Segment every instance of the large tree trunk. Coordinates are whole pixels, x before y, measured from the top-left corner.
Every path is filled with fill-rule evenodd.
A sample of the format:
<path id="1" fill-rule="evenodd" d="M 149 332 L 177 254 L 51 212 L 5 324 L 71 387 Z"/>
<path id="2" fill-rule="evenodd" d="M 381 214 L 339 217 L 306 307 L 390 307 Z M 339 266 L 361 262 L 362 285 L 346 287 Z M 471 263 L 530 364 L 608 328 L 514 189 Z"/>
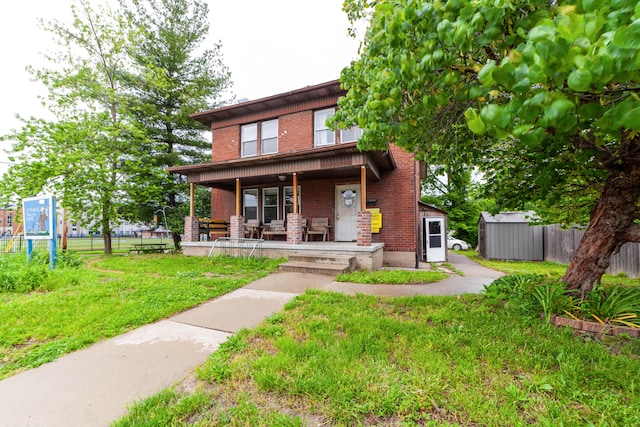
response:
<path id="1" fill-rule="evenodd" d="M 624 164 L 624 169 L 615 170 L 610 173 L 603 190 L 591 213 L 590 222 L 567 271 L 563 279 L 568 285 L 568 289 L 578 289 L 584 295 L 592 290 L 595 282 L 599 282 L 609 265 L 611 256 L 616 253 L 624 243 L 631 241 L 640 241 L 640 227 L 633 221 L 639 217 L 638 202 L 640 195 L 640 167 L 633 162 Z"/>

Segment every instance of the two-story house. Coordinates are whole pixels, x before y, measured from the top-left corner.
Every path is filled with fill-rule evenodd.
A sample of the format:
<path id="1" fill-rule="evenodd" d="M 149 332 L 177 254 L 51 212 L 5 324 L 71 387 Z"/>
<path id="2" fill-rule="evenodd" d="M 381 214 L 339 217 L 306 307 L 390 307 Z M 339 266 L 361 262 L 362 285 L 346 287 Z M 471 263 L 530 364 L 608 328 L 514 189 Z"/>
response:
<path id="1" fill-rule="evenodd" d="M 361 151 L 356 148 L 361 129 L 331 130 L 325 122 L 336 112 L 338 98 L 345 94 L 336 80 L 285 93 L 193 114 L 192 118 L 210 128 L 212 133 L 212 159 L 210 163 L 170 168 L 172 172 L 184 175 L 191 184 L 211 187 L 211 217 L 229 221 L 231 239 L 245 237 L 245 225 L 250 219 L 264 227 L 276 220 L 286 220 L 286 233 L 264 242 L 264 252 L 269 254 L 269 247 L 277 257 L 289 252 L 319 249 L 326 251 L 354 251 L 368 254 L 369 261 L 362 262 L 359 267 L 376 268 L 384 264 L 414 266 L 420 252 L 418 199 L 420 195 L 421 164 L 410 154 L 392 145 L 385 151 Z M 204 254 L 213 243 L 199 241 L 197 219 L 192 215 L 185 219 L 185 233 L 183 247 L 185 254 Z M 307 241 L 305 230 L 314 218 L 328 219 L 329 227 L 325 242 Z"/>

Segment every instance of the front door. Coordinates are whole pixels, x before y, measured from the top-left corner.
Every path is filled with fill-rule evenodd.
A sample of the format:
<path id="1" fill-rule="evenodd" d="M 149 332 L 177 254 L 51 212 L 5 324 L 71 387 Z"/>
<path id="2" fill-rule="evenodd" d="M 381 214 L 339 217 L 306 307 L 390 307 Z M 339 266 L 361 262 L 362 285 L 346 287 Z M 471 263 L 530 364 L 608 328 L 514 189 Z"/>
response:
<path id="1" fill-rule="evenodd" d="M 335 241 L 345 241 L 349 242 L 357 240 L 357 214 L 361 209 L 361 197 L 359 184 L 351 184 L 347 185 L 337 185 L 335 195 Z"/>
<path id="2" fill-rule="evenodd" d="M 423 237 L 427 262 L 442 262 L 446 261 L 446 240 L 444 222 L 444 218 L 430 218 L 424 218 L 423 227 L 424 232 Z"/>

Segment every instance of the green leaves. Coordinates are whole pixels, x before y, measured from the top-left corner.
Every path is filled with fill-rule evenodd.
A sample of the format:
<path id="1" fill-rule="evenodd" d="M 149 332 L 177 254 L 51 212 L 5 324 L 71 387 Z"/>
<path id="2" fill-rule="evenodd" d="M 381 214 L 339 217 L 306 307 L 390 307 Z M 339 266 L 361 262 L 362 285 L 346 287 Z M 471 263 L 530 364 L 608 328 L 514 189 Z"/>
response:
<path id="1" fill-rule="evenodd" d="M 619 28 L 615 31 L 613 39 L 613 43 L 617 46 L 624 49 L 640 49 L 640 19 L 635 21 L 630 25 Z"/>
<path id="2" fill-rule="evenodd" d="M 570 73 L 567 79 L 567 83 L 570 88 L 576 91 L 581 92 L 586 92 L 590 88 L 592 81 L 592 75 L 588 70 L 584 69 L 576 69 Z"/>

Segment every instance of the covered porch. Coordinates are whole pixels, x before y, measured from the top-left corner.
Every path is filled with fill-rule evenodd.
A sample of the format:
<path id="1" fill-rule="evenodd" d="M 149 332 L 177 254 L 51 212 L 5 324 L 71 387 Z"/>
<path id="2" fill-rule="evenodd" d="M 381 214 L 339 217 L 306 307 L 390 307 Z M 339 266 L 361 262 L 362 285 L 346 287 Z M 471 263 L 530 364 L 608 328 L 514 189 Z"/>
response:
<path id="1" fill-rule="evenodd" d="M 184 175 L 191 186 L 191 203 L 190 216 L 185 219 L 184 248 L 185 254 L 202 255 L 212 247 L 213 242 L 200 242 L 199 221 L 194 212 L 194 189 L 197 184 L 212 187 L 212 200 L 211 217 L 229 222 L 228 237 L 233 241 L 246 238 L 247 220 L 258 221 L 261 227 L 268 226 L 272 220 L 285 220 L 286 230 L 281 237 L 282 241 L 263 241 L 262 246 L 265 256 L 278 257 L 290 252 L 317 250 L 339 252 L 347 250 L 358 253 L 380 252 L 380 261 L 362 261 L 363 268 L 381 266 L 383 242 L 375 243 L 372 238 L 371 214 L 367 209 L 371 203 L 367 198 L 367 185 L 379 182 L 386 171 L 395 169 L 396 165 L 390 150 L 362 152 L 357 149 L 355 142 L 290 152 L 195 165 L 170 168 L 171 172 Z M 327 242 L 306 242 L 306 229 L 315 217 L 329 218 L 330 234 Z M 274 208 L 267 206 L 267 190 L 275 194 L 278 201 Z M 375 255 L 367 255 L 371 260 Z"/>
<path id="2" fill-rule="evenodd" d="M 184 242 L 182 246 L 184 254 L 188 256 L 212 256 L 227 255 L 241 257 L 266 257 L 275 259 L 282 258 L 291 258 L 295 256 L 315 256 L 328 255 L 355 258 L 355 269 L 372 270 L 379 269 L 383 264 L 383 243 L 374 243 L 368 246 L 360 246 L 353 242 L 304 242 L 293 245 L 283 241 L 267 241 L 260 239 L 234 239 L 230 238 L 212 241 Z"/>

